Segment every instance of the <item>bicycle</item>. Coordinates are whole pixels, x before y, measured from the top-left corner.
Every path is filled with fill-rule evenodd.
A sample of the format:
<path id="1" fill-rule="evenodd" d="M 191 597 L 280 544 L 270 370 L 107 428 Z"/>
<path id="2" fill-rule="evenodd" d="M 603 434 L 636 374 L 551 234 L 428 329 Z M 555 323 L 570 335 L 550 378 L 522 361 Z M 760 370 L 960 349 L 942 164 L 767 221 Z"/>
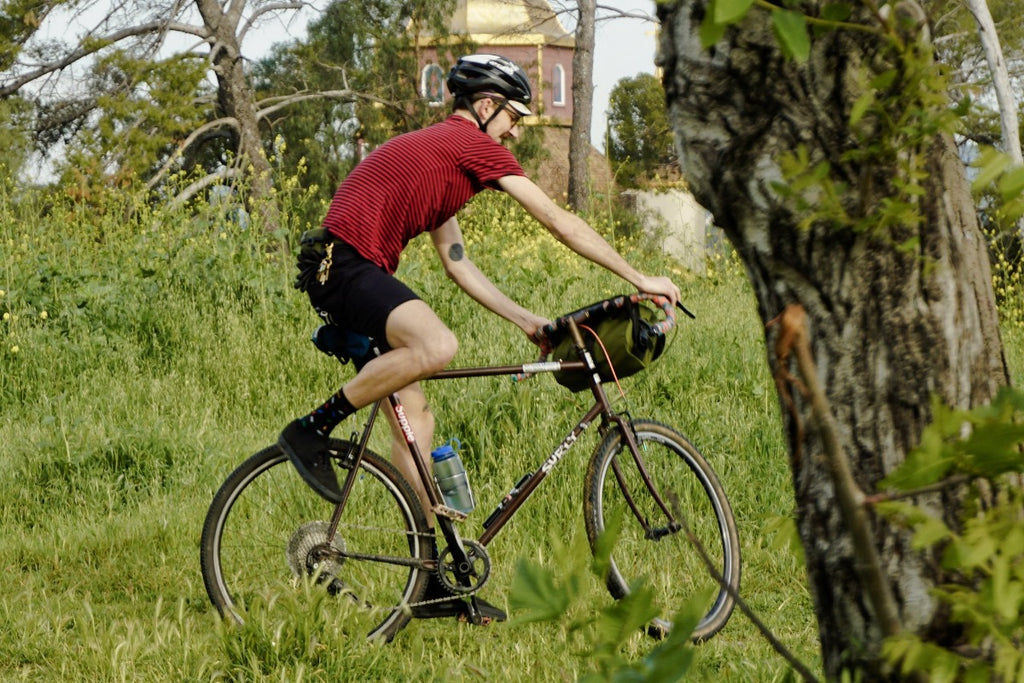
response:
<path id="1" fill-rule="evenodd" d="M 467 516 L 446 506 L 423 459 L 396 394 L 372 405 L 361 433 L 347 440 L 330 440 L 342 490 L 342 502 L 334 506 L 311 491 L 276 444 L 257 452 L 232 471 L 213 498 L 201 535 L 201 568 L 208 595 L 223 617 L 242 624 L 247 611 L 294 599 L 306 608 L 340 609 L 366 629 L 368 637 L 389 641 L 412 619 L 412 608 L 421 604 L 429 575 L 433 573 L 457 600 L 468 597 L 470 618 L 479 623 L 474 594 L 487 583 L 492 566 L 486 547 L 521 508 L 589 426 L 597 420 L 602 438 L 593 452 L 585 476 L 583 505 L 587 537 L 594 553 L 609 526 L 618 526 L 606 579 L 607 588 L 616 600 L 629 594 L 634 581 L 644 578 L 658 597 L 661 614 L 648 625 L 649 634 L 663 637 L 672 627 L 671 617 L 692 597 L 708 595 L 706 612 L 690 638 L 705 641 L 724 627 L 733 610 L 740 580 L 740 551 L 735 521 L 722 485 L 706 460 L 686 438 L 667 425 L 615 412 L 605 392 L 594 358 L 584 345 L 578 311 L 556 321 L 572 338 L 578 359 L 444 370 L 431 380 L 562 372 L 585 373 L 595 402 L 539 467 L 519 480 L 482 523 L 482 532 L 475 540 L 460 533 L 457 524 Z M 410 485 L 387 460 L 366 448 L 378 414 L 386 402 L 399 420 L 436 516 L 437 557 L 422 508 Z M 673 309 L 664 297 L 632 296 L 653 299 L 665 312 L 662 333 L 676 323 Z"/>

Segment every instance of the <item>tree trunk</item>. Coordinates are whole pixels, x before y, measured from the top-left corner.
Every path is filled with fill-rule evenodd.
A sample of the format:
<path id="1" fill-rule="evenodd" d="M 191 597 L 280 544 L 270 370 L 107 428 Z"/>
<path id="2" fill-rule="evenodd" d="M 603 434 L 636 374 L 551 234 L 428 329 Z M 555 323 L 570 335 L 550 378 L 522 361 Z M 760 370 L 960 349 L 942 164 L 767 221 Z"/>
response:
<path id="1" fill-rule="evenodd" d="M 1009 74 L 992 15 L 985 0 L 966 0 L 966 4 L 978 25 L 980 41 L 983 47 L 991 73 L 1000 114 L 1001 132 L 1003 151 L 1012 158 L 1015 164 L 1024 166 L 1024 153 L 1022 153 L 1017 107 Z"/>
<path id="2" fill-rule="evenodd" d="M 237 158 L 234 162 L 246 179 L 250 209 L 261 218 L 265 230 L 274 231 L 280 226 L 280 215 L 273 194 L 272 170 L 262 146 L 255 95 L 246 77 L 239 41 L 239 23 L 245 2 L 231 2 L 223 10 L 218 0 L 195 0 L 206 27 L 211 31 L 211 59 L 218 82 L 218 102 L 221 116 L 234 120 L 237 137 Z"/>
<path id="3" fill-rule="evenodd" d="M 779 156 L 805 146 L 812 165 L 825 160 L 857 190 L 893 187 L 895 168 L 871 167 L 843 155 L 856 147 L 850 128 L 851 109 L 861 94 L 857 71 L 880 60 L 878 38 L 867 33 L 829 32 L 815 35 L 810 59 L 802 65 L 783 57 L 766 12 L 754 11 L 710 50 L 701 47 L 700 23 L 707 10 L 707 0 L 678 0 L 658 6 L 663 28 L 661 50 L 670 119 L 676 133 L 683 171 L 698 201 L 712 212 L 743 260 L 754 288 L 761 318 L 766 324 L 791 302 L 805 307 L 818 380 L 827 394 L 845 452 L 860 489 L 871 493 L 882 478 L 903 462 L 929 420 L 932 396 L 960 409 L 987 403 L 1009 379 L 997 322 L 988 258 L 962 165 L 949 135 L 933 135 L 918 149 L 926 177 L 919 210 L 924 220 L 888 236 L 816 223 L 801 228 L 801 217 L 773 187 L 784 178 Z M 826 676 L 837 680 L 845 668 L 863 672 L 865 680 L 897 680 L 879 655 L 883 633 L 855 566 L 850 535 L 838 510 L 835 487 L 825 464 L 823 436 L 811 418 L 810 404 L 796 393 L 794 409 L 784 409 L 798 521 L 819 628 Z M 912 550 L 908 534 L 874 517 L 872 529 L 903 628 L 935 643 L 950 644 L 959 635 L 928 590 L 947 579 L 936 558 Z M 955 527 L 962 499 L 953 491 L 930 502 Z M 781 372 L 770 329 L 766 337 L 769 361 L 778 378 Z M 850 22 L 870 22 L 865 10 L 856 8 Z M 893 246 L 916 236 L 916 248 L 902 251 Z"/>
<path id="4" fill-rule="evenodd" d="M 568 202 L 576 211 L 586 212 L 589 207 L 590 182 L 589 161 L 592 110 L 593 106 L 593 76 L 596 0 L 578 0 L 579 18 L 575 34 L 575 50 L 573 58 L 573 119 L 570 135 Z"/>

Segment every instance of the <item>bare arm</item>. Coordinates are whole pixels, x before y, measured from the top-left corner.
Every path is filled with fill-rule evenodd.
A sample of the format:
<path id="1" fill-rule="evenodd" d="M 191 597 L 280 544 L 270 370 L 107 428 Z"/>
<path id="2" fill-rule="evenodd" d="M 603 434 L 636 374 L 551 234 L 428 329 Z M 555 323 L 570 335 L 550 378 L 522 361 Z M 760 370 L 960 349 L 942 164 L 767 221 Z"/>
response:
<path id="1" fill-rule="evenodd" d="M 435 247 L 444 266 L 447 275 L 472 298 L 489 310 L 517 325 L 532 340 L 537 330 L 549 321 L 518 305 L 497 288 L 475 265 L 466 254 L 462 234 L 457 221 L 454 216 L 437 229 L 430 233 Z"/>
<path id="2" fill-rule="evenodd" d="M 575 252 L 621 277 L 642 292 L 666 295 L 674 304 L 679 300 L 680 290 L 669 278 L 662 276 L 649 276 L 638 271 L 625 260 L 615 249 L 584 221 L 574 214 L 556 205 L 539 187 L 526 177 L 516 176 L 506 176 L 499 181 L 502 189 L 515 199 L 557 239 Z"/>

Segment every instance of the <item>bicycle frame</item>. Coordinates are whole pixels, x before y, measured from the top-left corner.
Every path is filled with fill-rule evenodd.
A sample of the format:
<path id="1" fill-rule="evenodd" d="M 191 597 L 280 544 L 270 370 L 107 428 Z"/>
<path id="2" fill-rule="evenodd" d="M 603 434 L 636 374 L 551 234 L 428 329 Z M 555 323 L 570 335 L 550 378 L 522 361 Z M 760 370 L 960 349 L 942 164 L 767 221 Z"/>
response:
<path id="1" fill-rule="evenodd" d="M 527 363 L 518 365 L 467 367 L 441 371 L 428 379 L 455 379 L 527 373 L 531 374 L 569 370 L 589 371 L 590 387 L 595 399 L 594 404 L 536 470 L 522 478 L 483 523 L 484 531 L 476 541 L 485 547 L 511 519 L 573 446 L 584 431 L 600 416 L 603 430 L 613 423 L 619 426 L 646 486 L 668 518 L 670 531 L 679 530 L 679 525 L 671 511 L 652 485 L 640 454 L 637 442 L 628 421 L 614 411 L 599 378 L 596 365 L 585 347 L 577 325 L 570 320 L 569 330 L 582 360 Z M 473 566 L 454 522 L 467 516 L 446 506 L 428 468 L 397 394 L 392 394 L 386 399 L 402 431 L 441 532 L 453 556 L 456 578 L 465 586 L 472 585 L 469 576 Z M 373 405 L 354 454 L 352 464 L 342 485 L 342 500 L 336 507 L 330 522 L 329 538 L 335 533 L 380 408 L 385 398 Z M 655 538 L 667 532 L 653 531 L 637 510 L 616 462 L 613 466 L 617 480 L 630 507 L 650 538 Z M 436 569 L 436 563 L 402 558 L 378 558 L 377 561 L 411 566 L 416 565 L 428 570 Z"/>

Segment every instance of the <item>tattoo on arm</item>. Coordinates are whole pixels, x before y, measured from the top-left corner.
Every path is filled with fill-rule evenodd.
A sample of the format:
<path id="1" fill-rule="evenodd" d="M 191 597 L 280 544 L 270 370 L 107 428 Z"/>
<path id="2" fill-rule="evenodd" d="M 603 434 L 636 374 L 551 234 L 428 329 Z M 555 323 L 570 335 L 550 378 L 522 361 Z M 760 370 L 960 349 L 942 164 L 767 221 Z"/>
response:
<path id="1" fill-rule="evenodd" d="M 448 252 L 449 258 L 453 261 L 461 261 L 464 256 L 464 249 L 462 243 L 456 243 L 451 245 Z"/>

